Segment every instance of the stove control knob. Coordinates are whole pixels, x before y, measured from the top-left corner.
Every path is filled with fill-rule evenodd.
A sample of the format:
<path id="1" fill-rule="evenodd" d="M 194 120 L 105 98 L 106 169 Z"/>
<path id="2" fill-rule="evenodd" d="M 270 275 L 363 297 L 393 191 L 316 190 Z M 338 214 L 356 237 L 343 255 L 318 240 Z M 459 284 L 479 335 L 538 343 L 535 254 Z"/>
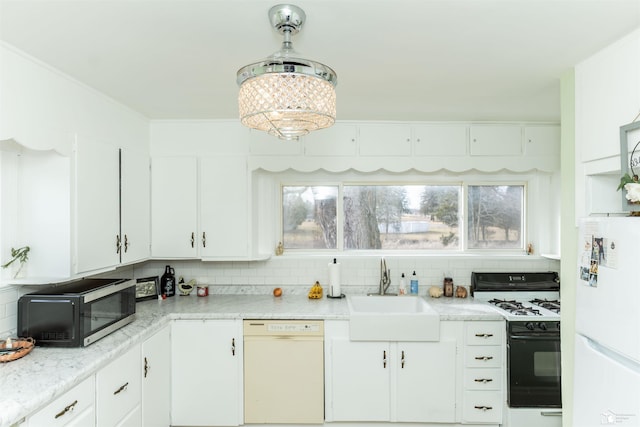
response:
<path id="1" fill-rule="evenodd" d="M 542 330 L 547 330 L 547 325 L 545 323 L 541 322 L 539 324 L 538 322 L 538 327 Z"/>
<path id="2" fill-rule="evenodd" d="M 525 325 L 526 328 L 530 330 L 534 330 L 535 329 L 535 325 L 531 322 L 527 322 Z"/>

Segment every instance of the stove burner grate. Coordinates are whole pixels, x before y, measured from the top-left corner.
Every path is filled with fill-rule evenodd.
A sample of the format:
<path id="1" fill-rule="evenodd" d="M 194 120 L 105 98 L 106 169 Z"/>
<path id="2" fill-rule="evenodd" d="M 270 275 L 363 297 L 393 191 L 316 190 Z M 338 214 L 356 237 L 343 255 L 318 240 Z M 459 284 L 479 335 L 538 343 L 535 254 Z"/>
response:
<path id="1" fill-rule="evenodd" d="M 494 299 L 487 301 L 490 303 L 512 314 L 517 315 L 523 315 L 528 316 L 532 315 L 539 316 L 542 314 L 538 310 L 525 306 L 520 302 L 513 300 L 507 300 Z"/>
<path id="2" fill-rule="evenodd" d="M 560 301 L 556 300 L 549 300 L 535 299 L 529 302 L 533 304 L 554 312 L 556 313 L 560 313 L 561 307 Z"/>

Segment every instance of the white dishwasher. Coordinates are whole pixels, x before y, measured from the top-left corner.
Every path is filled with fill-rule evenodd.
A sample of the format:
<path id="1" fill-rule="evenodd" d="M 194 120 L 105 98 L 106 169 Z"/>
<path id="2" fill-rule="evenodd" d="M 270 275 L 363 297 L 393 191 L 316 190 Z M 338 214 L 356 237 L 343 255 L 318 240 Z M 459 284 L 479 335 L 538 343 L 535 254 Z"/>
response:
<path id="1" fill-rule="evenodd" d="M 298 424 L 322 424 L 324 420 L 324 321 L 288 320 L 244 320 L 244 410 L 245 424 L 287 423 Z"/>

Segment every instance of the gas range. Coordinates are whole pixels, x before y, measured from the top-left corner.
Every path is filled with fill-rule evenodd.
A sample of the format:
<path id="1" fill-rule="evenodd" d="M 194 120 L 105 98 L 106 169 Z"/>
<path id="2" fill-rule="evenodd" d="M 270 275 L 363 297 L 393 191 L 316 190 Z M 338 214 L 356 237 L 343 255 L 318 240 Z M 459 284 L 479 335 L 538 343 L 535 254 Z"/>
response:
<path id="1" fill-rule="evenodd" d="M 560 286 L 558 276 L 556 272 L 534 273 L 474 273 L 471 279 L 471 294 L 475 300 L 491 306 L 506 319 L 506 332 L 507 390 L 503 426 L 508 427 L 561 425 L 561 375 L 560 330 Z"/>
<path id="2" fill-rule="evenodd" d="M 559 284 L 557 273 L 472 273 L 472 284 L 471 293 L 475 300 L 491 305 L 509 321 L 559 321 L 561 306 Z"/>

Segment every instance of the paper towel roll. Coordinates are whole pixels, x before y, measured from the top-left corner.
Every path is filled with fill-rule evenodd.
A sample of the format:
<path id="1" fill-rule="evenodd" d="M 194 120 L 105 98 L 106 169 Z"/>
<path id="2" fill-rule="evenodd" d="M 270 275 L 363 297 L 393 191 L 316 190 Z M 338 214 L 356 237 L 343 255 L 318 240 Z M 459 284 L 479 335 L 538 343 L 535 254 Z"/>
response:
<path id="1" fill-rule="evenodd" d="M 329 269 L 329 288 L 330 296 L 334 297 L 338 297 L 341 295 L 340 282 L 341 281 L 340 276 L 340 265 L 334 258 L 334 261 L 328 265 Z"/>

